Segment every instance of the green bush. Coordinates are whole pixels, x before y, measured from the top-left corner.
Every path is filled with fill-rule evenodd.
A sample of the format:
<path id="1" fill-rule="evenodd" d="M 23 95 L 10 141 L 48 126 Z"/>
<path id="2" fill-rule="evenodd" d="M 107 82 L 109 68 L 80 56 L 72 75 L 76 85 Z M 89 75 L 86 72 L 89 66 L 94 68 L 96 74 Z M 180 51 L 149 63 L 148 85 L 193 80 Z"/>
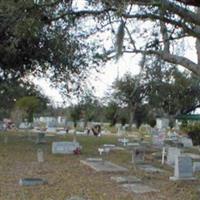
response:
<path id="1" fill-rule="evenodd" d="M 181 128 L 192 140 L 194 145 L 200 145 L 200 123 L 198 122 L 193 123 L 183 122 L 181 126 Z"/>

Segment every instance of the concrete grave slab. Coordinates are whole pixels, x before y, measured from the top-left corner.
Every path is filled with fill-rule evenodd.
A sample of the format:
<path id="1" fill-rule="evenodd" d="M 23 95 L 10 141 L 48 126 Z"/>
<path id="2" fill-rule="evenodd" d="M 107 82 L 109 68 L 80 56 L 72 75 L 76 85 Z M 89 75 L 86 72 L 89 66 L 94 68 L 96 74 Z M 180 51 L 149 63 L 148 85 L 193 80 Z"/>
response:
<path id="1" fill-rule="evenodd" d="M 118 183 L 120 184 L 131 183 L 140 183 L 141 181 L 141 179 L 135 176 L 113 176 L 112 175 L 111 180 L 113 180 Z"/>
<path id="2" fill-rule="evenodd" d="M 82 160 L 80 161 L 83 165 L 84 164 L 90 167 L 96 171 L 99 172 L 125 172 L 129 170 L 125 168 L 120 166 L 108 161 L 94 161 Z"/>
<path id="3" fill-rule="evenodd" d="M 138 165 L 138 167 L 142 170 L 143 170 L 148 173 L 162 173 L 165 171 L 161 169 L 153 166 L 149 164 L 141 164 L 143 165 Z"/>
<path id="4" fill-rule="evenodd" d="M 159 192 L 159 190 L 153 188 L 147 185 L 135 183 L 131 184 L 124 184 L 122 185 L 124 189 L 128 192 L 132 192 L 138 194 L 142 194 L 152 192 Z"/>
<path id="5" fill-rule="evenodd" d="M 78 148 L 80 149 L 81 147 L 79 143 L 77 142 L 53 142 L 52 145 L 52 153 L 55 154 L 73 154 L 76 149 Z"/>

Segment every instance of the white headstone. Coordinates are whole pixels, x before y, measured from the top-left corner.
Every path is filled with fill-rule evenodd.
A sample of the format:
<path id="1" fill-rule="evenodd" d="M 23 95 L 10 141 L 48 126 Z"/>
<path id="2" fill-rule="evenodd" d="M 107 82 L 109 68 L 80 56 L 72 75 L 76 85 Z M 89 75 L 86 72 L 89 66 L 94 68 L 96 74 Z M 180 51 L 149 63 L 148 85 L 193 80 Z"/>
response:
<path id="1" fill-rule="evenodd" d="M 52 153 L 55 154 L 73 154 L 75 150 L 79 148 L 80 149 L 81 147 L 79 143 L 77 142 L 53 142 L 52 145 Z"/>
<path id="2" fill-rule="evenodd" d="M 176 158 L 179 156 L 180 156 L 181 152 L 181 150 L 175 147 L 170 147 L 168 148 L 167 159 L 167 164 L 170 165 L 174 165 L 175 163 Z"/>
<path id="3" fill-rule="evenodd" d="M 194 180 L 195 178 L 193 176 L 193 172 L 192 159 L 190 157 L 186 156 L 180 156 L 176 157 L 174 172 L 174 176 L 169 178 L 171 179 L 169 180 Z"/>

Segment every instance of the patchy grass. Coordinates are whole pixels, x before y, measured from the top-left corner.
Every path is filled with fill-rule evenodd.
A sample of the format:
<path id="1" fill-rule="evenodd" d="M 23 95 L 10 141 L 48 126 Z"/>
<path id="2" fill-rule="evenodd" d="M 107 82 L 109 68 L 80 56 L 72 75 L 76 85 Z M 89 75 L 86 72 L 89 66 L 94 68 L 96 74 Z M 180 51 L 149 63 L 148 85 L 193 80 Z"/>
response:
<path id="1" fill-rule="evenodd" d="M 199 187 L 199 181 L 181 182 L 169 182 L 169 176 L 172 175 L 172 171 L 165 166 L 166 173 L 162 174 L 148 174 L 134 167 L 131 163 L 131 154 L 127 151 L 112 151 L 104 158 L 118 164 L 119 164 L 128 168 L 130 172 L 120 173 L 114 173 L 117 175 L 132 175 L 140 177 L 144 183 L 152 186 L 161 191 L 158 193 L 150 193 L 142 195 L 136 195 L 132 193 L 125 192 L 120 185 L 110 180 L 112 173 L 102 173 L 96 172 L 88 167 L 81 164 L 79 160 L 89 157 L 97 157 L 98 153 L 97 148 L 103 144 L 108 143 L 116 144 L 118 139 L 114 136 L 95 137 L 77 136 L 77 140 L 83 147 L 82 154 L 78 156 L 74 155 L 55 155 L 51 154 L 51 145 L 52 141 L 72 141 L 74 136 L 51 136 L 47 137 L 48 143 L 45 145 L 35 145 L 35 135 L 31 134 L 29 138 L 27 133 L 11 133 L 7 133 L 8 137 L 8 143 L 4 145 L 4 135 L 1 133 L 0 140 L 0 200 L 9 200 L 13 199 L 18 200 L 66 200 L 68 197 L 76 195 L 85 197 L 86 199 L 95 200 L 199 200 L 199 195 L 196 188 Z M 18 184 L 20 178 L 29 178 L 27 177 L 38 178 L 36 177 L 48 179 L 48 184 L 46 185 L 30 187 L 23 187 Z M 37 163 L 37 148 L 42 148 L 44 152 L 45 162 L 43 163 Z M 147 156 L 147 162 L 154 162 L 154 164 L 161 167 L 158 161 L 154 160 L 149 153 Z"/>

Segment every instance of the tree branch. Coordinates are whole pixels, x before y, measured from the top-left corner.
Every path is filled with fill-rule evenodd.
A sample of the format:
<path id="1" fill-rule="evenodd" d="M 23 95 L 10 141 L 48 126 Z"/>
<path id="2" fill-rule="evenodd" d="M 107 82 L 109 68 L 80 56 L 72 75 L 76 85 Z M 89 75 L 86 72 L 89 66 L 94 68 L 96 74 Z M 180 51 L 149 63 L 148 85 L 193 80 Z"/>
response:
<path id="1" fill-rule="evenodd" d="M 195 74 L 199 76 L 200 76 L 200 66 L 192 61 L 185 57 L 172 54 L 164 52 L 164 51 L 147 50 L 134 50 L 132 51 L 124 51 L 127 53 L 138 53 L 150 55 L 156 55 L 162 59 L 170 63 L 183 66 L 187 69 L 191 71 Z"/>

